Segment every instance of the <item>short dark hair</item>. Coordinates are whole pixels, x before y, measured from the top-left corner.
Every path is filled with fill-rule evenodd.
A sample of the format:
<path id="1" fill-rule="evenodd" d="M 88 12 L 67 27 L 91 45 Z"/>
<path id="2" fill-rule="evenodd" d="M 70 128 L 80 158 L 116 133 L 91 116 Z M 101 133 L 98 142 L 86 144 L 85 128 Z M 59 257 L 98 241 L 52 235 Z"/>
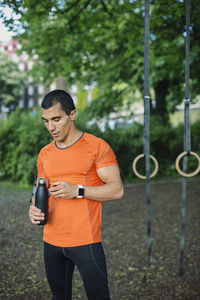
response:
<path id="1" fill-rule="evenodd" d="M 41 105 L 42 108 L 47 109 L 51 107 L 57 103 L 60 103 L 62 108 L 66 113 L 68 115 L 70 115 L 71 111 L 76 109 L 72 98 L 70 95 L 70 94 L 63 90 L 56 89 L 46 94 L 43 99 Z"/>

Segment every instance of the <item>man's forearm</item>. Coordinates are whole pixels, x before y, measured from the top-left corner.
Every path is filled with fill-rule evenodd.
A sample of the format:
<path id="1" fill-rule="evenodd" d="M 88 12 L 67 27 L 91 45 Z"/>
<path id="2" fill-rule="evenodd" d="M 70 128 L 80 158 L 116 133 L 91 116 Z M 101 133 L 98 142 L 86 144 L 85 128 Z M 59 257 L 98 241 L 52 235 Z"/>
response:
<path id="1" fill-rule="evenodd" d="M 38 180 L 37 176 L 35 176 L 34 185 L 33 184 L 32 195 L 30 201 L 31 204 L 34 205 L 35 205 L 35 195 L 37 188 L 38 184 Z"/>
<path id="2" fill-rule="evenodd" d="M 32 205 L 35 205 L 35 193 L 32 197 L 31 202 Z"/>

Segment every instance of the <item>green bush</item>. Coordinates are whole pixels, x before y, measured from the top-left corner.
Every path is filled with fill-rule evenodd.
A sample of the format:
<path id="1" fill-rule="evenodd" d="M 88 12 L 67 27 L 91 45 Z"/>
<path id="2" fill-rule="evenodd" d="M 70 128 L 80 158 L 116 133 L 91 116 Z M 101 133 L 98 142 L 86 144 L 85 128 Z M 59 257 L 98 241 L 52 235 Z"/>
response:
<path id="1" fill-rule="evenodd" d="M 32 184 L 34 176 L 36 172 L 36 163 L 38 154 L 41 148 L 51 141 L 51 137 L 42 123 L 40 113 L 33 115 L 29 112 L 23 113 L 16 111 L 9 116 L 8 120 L 4 121 L 0 120 L 0 164 L 1 178 L 5 180 L 18 181 L 25 184 Z M 132 168 L 132 163 L 135 157 L 143 152 L 143 126 L 136 123 L 132 126 L 128 128 L 117 128 L 112 130 L 107 126 L 105 132 L 100 131 L 99 127 L 95 124 L 86 127 L 87 118 L 87 114 L 79 113 L 76 124 L 80 130 L 86 131 L 104 139 L 110 144 L 116 154 L 120 169 L 122 178 L 124 182 L 131 182 L 137 178 L 133 173 Z M 169 177 L 175 177 L 179 176 L 175 169 L 175 162 L 176 158 L 183 150 L 183 125 L 181 124 L 175 128 L 171 126 L 158 126 L 152 118 L 151 122 L 150 139 L 150 153 L 156 157 L 159 163 L 159 174 L 154 178 Z M 200 121 L 197 121 L 191 125 L 191 150 L 200 154 L 200 145 L 199 141 Z M 196 169 L 197 161 L 191 157 L 188 161 L 190 170 Z M 137 166 L 139 172 L 144 175 L 144 159 L 142 159 Z M 154 167 L 153 162 L 151 164 L 151 171 Z"/>
<path id="2" fill-rule="evenodd" d="M 8 180 L 15 181 L 19 181 L 23 183 L 33 183 L 34 174 L 36 173 L 36 166 L 37 156 L 40 149 L 46 144 L 50 142 L 50 137 L 48 133 L 44 128 L 39 114 L 33 116 L 30 112 L 24 113 L 19 112 L 21 111 L 16 111 L 10 115 L 7 121 L 2 122 L 1 126 L 0 137 L 0 170 L 2 174 L 1 178 Z"/>

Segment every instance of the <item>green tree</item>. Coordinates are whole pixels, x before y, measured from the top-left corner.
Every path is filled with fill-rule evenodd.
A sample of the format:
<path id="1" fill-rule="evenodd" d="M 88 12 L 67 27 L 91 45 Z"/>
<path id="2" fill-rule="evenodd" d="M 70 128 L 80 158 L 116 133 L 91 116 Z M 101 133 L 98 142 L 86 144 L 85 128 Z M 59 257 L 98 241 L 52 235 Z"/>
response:
<path id="1" fill-rule="evenodd" d="M 7 54 L 0 52 L 0 107 L 3 105 L 7 107 L 9 107 L 13 105 L 16 105 L 20 98 L 22 94 L 21 94 L 23 90 L 24 77 L 22 73 L 20 71 L 16 63 L 15 63 L 11 60 Z"/>
<path id="2" fill-rule="evenodd" d="M 78 82 L 77 85 L 77 105 L 76 105 L 78 110 L 81 109 L 79 110 L 84 110 L 84 107 L 85 109 L 87 103 L 88 93 L 86 90 L 84 90 L 80 82 Z"/>
<path id="3" fill-rule="evenodd" d="M 102 116 L 111 112 L 120 110 L 123 105 L 129 106 L 135 99 L 135 91 L 140 91 L 143 95 L 144 60 L 143 56 L 144 48 L 144 1 L 136 0 L 114 0 L 104 1 L 84 0 L 54 1 L 46 0 L 39 2 L 32 0 L 21 1 L 9 0 L 3 0 L 3 5 L 9 5 L 15 12 L 23 30 L 19 37 L 23 44 L 23 50 L 27 51 L 36 62 L 33 71 L 37 76 L 46 82 L 50 81 L 59 74 L 67 78 L 69 84 L 80 80 L 87 83 L 96 82 L 100 90 L 96 101 L 92 101 L 90 109 L 91 116 Z M 168 123 L 169 112 L 173 112 L 177 104 L 181 102 L 184 97 L 184 74 L 185 39 L 184 35 L 185 29 L 185 3 L 181 0 L 162 0 L 152 1 L 150 7 L 151 11 L 150 34 L 150 85 L 155 94 L 156 108 L 153 112 L 164 124 Z M 200 93 L 200 86 L 198 82 L 198 75 L 200 71 L 200 49 L 199 45 L 200 35 L 200 1 L 191 0 L 191 53 L 190 57 L 191 77 L 191 99 Z M 11 28 L 16 28 L 12 17 L 4 22 Z"/>

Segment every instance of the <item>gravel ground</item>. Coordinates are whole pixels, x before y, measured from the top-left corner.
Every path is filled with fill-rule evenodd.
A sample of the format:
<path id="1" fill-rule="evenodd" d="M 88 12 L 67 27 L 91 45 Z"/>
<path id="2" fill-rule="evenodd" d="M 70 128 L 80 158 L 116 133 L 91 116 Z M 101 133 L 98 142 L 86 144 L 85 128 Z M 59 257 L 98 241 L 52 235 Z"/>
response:
<path id="1" fill-rule="evenodd" d="M 184 274 L 179 277 L 180 222 L 181 202 L 181 181 L 152 182 L 151 186 L 152 242 L 151 267 L 147 267 L 147 215 L 144 183 L 130 184 L 125 187 L 125 194 L 123 200 L 105 203 L 103 207 L 103 220 L 102 233 L 103 243 L 106 254 L 111 300 L 126 300 L 130 299 L 153 300 L 200 299 L 200 189 L 199 178 L 188 182 L 186 213 L 185 247 L 184 258 Z M 30 192 L 11 185 L 0 184 L 0 300 L 46 300 L 51 299 L 50 291 L 46 279 L 44 271 L 43 258 L 42 227 L 32 225 L 29 221 L 28 215 Z M 73 291 L 73 300 L 86 299 L 80 276 L 75 268 Z"/>

